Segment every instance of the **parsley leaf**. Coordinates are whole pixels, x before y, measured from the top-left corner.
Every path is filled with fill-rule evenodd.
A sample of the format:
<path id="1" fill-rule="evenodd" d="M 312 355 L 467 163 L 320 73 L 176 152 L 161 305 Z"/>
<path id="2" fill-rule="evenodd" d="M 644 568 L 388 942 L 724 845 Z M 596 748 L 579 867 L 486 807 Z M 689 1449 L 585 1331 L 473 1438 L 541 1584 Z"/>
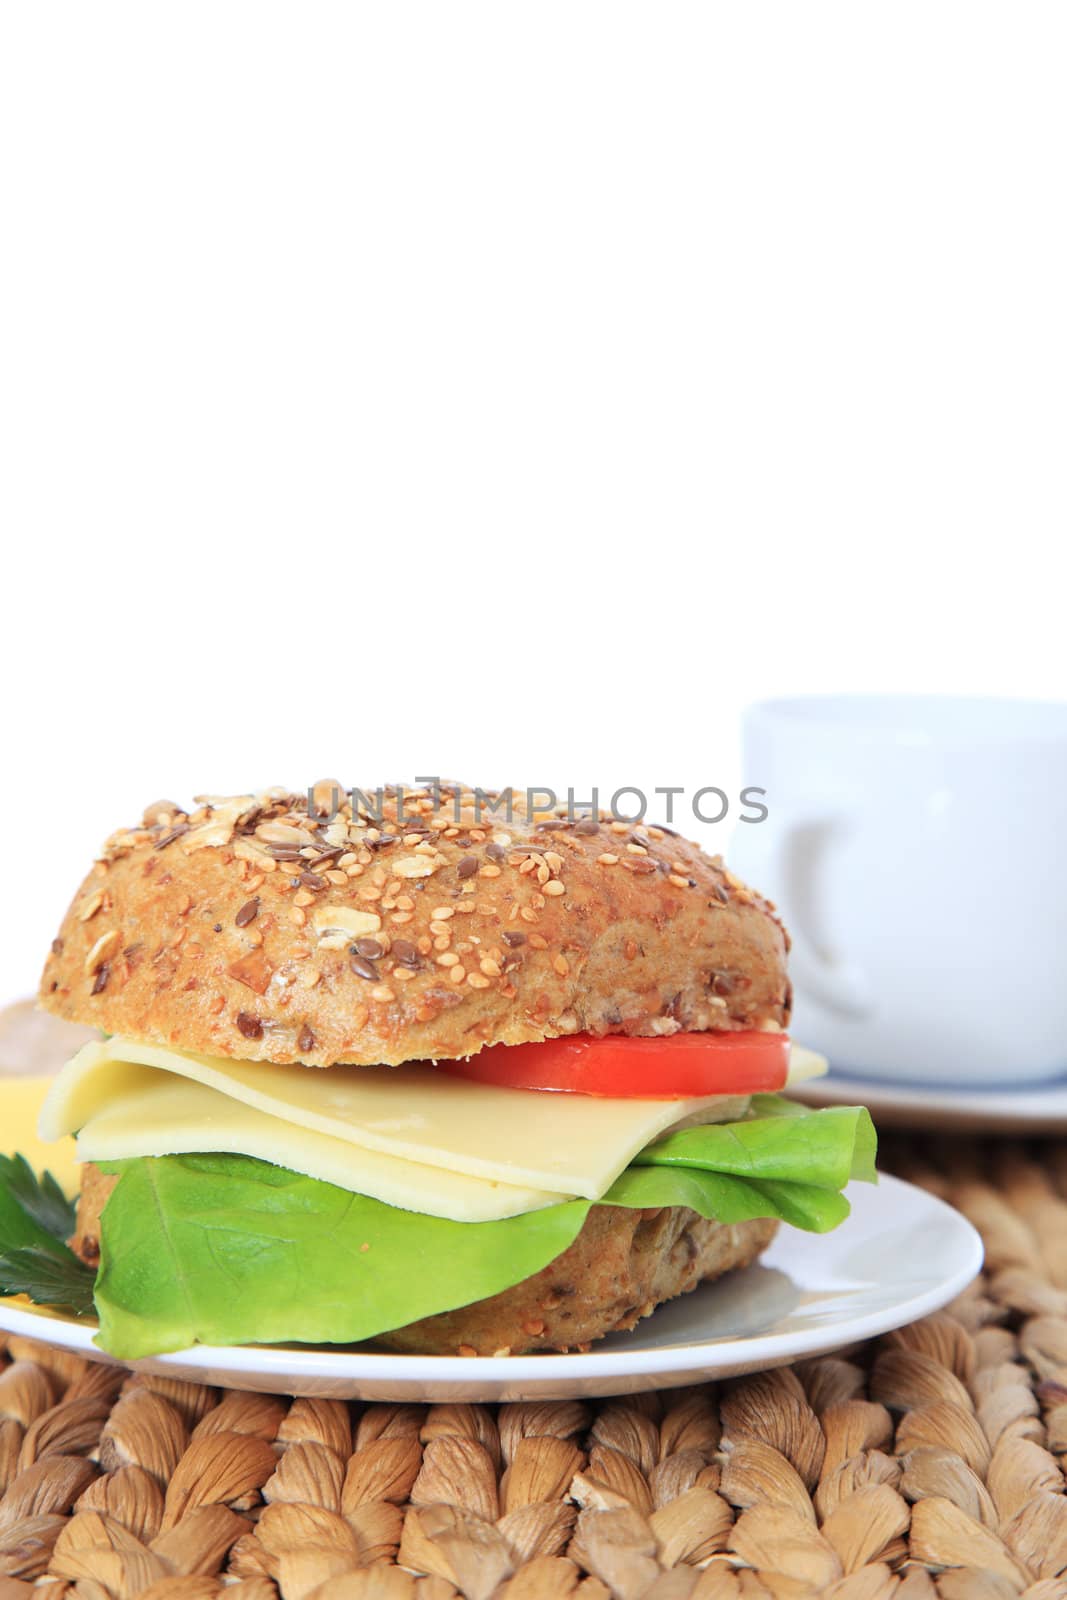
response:
<path id="1" fill-rule="evenodd" d="M 95 1274 L 70 1250 L 65 1241 L 74 1228 L 76 1204 L 67 1200 L 50 1172 L 37 1177 L 23 1156 L 0 1156 L 0 1295 L 27 1294 L 35 1303 L 70 1310 L 79 1315 L 92 1314 Z"/>

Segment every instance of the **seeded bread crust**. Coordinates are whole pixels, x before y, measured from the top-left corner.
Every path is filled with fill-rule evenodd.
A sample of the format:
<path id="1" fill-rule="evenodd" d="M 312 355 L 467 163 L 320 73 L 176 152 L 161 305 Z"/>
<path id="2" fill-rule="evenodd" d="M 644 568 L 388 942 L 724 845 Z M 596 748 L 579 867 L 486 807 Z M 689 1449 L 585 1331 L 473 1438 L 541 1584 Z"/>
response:
<path id="1" fill-rule="evenodd" d="M 683 1207 L 637 1210 L 611 1206 L 593 1206 L 575 1242 L 545 1269 L 510 1289 L 469 1306 L 424 1319 L 379 1337 L 375 1343 L 403 1353 L 488 1355 L 571 1349 L 589 1344 L 611 1332 L 627 1330 L 666 1301 L 754 1261 L 771 1242 L 779 1224 L 766 1218 L 730 1226 L 710 1221 Z M 94 1269 L 99 1263 L 100 1214 L 116 1180 L 87 1163 L 71 1247 Z"/>
<path id="2" fill-rule="evenodd" d="M 310 799 L 283 791 L 203 800 L 189 814 L 167 801 L 147 807 L 141 826 L 115 833 L 74 898 L 46 964 L 39 992 L 43 1006 L 64 1018 L 132 1037 L 223 1057 L 329 1066 L 468 1056 L 488 1044 L 526 1042 L 571 1033 L 644 1035 L 787 1026 L 790 1006 L 785 933 L 769 904 L 698 847 L 663 828 L 547 813 L 492 813 L 461 785 L 421 792 L 387 797 L 380 820 L 367 808 L 336 807 L 340 786 L 319 784 Z"/>

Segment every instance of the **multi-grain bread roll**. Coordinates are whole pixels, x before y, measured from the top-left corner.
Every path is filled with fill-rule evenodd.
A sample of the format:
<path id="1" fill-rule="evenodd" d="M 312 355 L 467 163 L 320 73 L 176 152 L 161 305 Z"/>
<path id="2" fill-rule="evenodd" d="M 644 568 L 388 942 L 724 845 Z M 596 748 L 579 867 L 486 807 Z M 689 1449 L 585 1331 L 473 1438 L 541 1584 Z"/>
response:
<path id="1" fill-rule="evenodd" d="M 466 1056 L 488 1044 L 533 1041 L 566 1033 L 655 1035 L 787 1025 L 790 1004 L 785 934 L 769 905 L 699 847 L 658 826 L 552 816 L 496 821 L 466 792 L 406 796 L 402 825 L 342 813 L 328 821 L 309 811 L 306 796 L 274 792 L 213 801 L 188 814 L 167 802 L 148 807 L 141 826 L 113 834 L 64 918 L 41 981 L 40 1002 L 54 1013 L 107 1030 L 225 1056 L 321 1066 Z M 318 786 L 327 816 L 334 786 Z"/>
<path id="2" fill-rule="evenodd" d="M 309 797 L 279 791 L 201 802 L 189 813 L 167 802 L 148 807 L 139 826 L 114 834 L 72 902 L 46 964 L 39 994 L 45 1008 L 116 1037 L 80 1053 L 61 1076 L 41 1126 L 76 1134 L 88 1158 L 73 1248 L 95 1269 L 106 1331 L 132 1315 L 142 1341 L 153 1335 L 122 1272 L 130 1239 L 152 1259 L 151 1219 L 122 1200 L 124 1173 L 166 1171 L 184 1181 L 196 1152 L 233 1153 L 235 1182 L 252 1182 L 277 1128 L 275 1194 L 304 1176 L 301 1207 L 349 1190 L 366 1216 L 367 1271 L 373 1273 L 375 1217 L 417 1242 L 437 1218 L 456 1226 L 535 1228 L 573 1214 L 574 1228 L 529 1272 L 465 1267 L 482 1292 L 465 1297 L 460 1283 L 410 1296 L 392 1289 L 392 1324 L 359 1273 L 339 1282 L 321 1339 L 345 1343 L 369 1334 L 394 1350 L 485 1355 L 576 1347 L 633 1324 L 663 1301 L 755 1258 L 774 1235 L 779 1210 L 762 1212 L 752 1184 L 723 1221 L 712 1202 L 641 1205 L 645 1193 L 672 1193 L 669 1165 L 657 1155 L 664 1130 L 750 1117 L 750 1090 L 779 1087 L 787 1075 L 789 1000 L 786 935 L 771 906 L 705 852 L 662 826 L 489 807 L 470 789 L 387 793 L 379 816 L 353 807 L 334 785 L 318 785 Z M 446 1063 L 449 1091 L 493 1125 L 460 1139 L 453 1162 L 430 1126 Z M 412 1084 L 387 1121 L 360 1108 L 364 1085 L 392 1095 L 392 1084 Z M 192 1308 L 186 1334 L 210 1342 L 234 1323 Z M 590 1178 L 572 1136 L 580 1115 L 600 1166 Z M 273 1314 L 240 1337 L 294 1337 Z M 182 1247 L 195 1253 L 197 1217 L 184 1200 Z M 215 1216 L 230 1168 L 209 1170 Z M 558 1120 L 559 1148 L 544 1133 L 544 1108 Z M 697 1154 L 688 1176 L 704 1174 L 716 1161 Z M 180 1236 L 177 1226 L 160 1234 L 160 1251 Z M 533 1079 L 512 1070 L 533 1061 Z"/>

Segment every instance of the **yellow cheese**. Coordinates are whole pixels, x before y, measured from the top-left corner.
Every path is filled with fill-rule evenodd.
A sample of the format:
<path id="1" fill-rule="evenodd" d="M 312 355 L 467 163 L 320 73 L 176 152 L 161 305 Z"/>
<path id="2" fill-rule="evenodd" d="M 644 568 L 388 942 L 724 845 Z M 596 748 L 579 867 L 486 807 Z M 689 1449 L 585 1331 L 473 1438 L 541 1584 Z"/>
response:
<path id="1" fill-rule="evenodd" d="M 41 1114 L 41 1136 L 54 1139 L 84 1127 L 100 1112 L 141 1087 L 146 1067 L 190 1080 L 279 1120 L 387 1156 L 501 1184 L 598 1199 L 638 1151 L 671 1126 L 689 1120 L 729 1120 L 743 1114 L 747 1098 L 721 1096 L 681 1101 L 619 1100 L 495 1087 L 439 1073 L 430 1066 L 313 1068 L 217 1059 L 116 1038 L 86 1045 L 60 1074 Z M 274 1160 L 288 1166 L 283 1143 Z"/>
<path id="2" fill-rule="evenodd" d="M 80 1186 L 78 1163 L 74 1141 L 66 1136 L 58 1142 L 45 1143 L 38 1135 L 37 1126 L 43 1102 L 53 1080 L 46 1077 L 0 1077 L 0 1155 L 22 1154 L 36 1174 L 49 1169 L 68 1196 L 76 1195 Z"/>
<path id="3" fill-rule="evenodd" d="M 210 1058 L 118 1038 L 86 1044 L 56 1079 L 40 1113 L 41 1139 L 61 1139 L 68 1150 L 57 1175 L 74 1191 L 69 1133 L 78 1131 L 77 1158 L 84 1161 L 122 1160 L 140 1156 L 217 1151 L 248 1154 L 406 1209 L 467 1221 L 494 1220 L 541 1208 L 574 1194 L 597 1199 L 638 1151 L 669 1128 L 684 1122 L 730 1121 L 745 1114 L 746 1097 L 721 1097 L 684 1101 L 616 1100 L 498 1088 L 439 1074 L 423 1063 L 397 1068 L 339 1067 L 320 1069 Z M 827 1066 L 822 1058 L 794 1046 L 789 1081 L 815 1076 Z M 22 1125 L 17 1145 L 35 1165 L 56 1164 L 55 1147 L 29 1141 Z M 40 1106 L 45 1083 L 36 1079 L 26 1106 Z"/>
<path id="4" fill-rule="evenodd" d="M 141 1082 L 90 1118 L 75 1140 L 79 1160 L 100 1162 L 172 1154 L 217 1152 L 249 1155 L 379 1200 L 396 1207 L 468 1222 L 496 1220 L 543 1208 L 565 1198 L 558 1193 L 505 1184 L 418 1164 L 281 1120 L 194 1081 L 145 1068 Z"/>
<path id="5" fill-rule="evenodd" d="M 825 1075 L 828 1071 L 828 1062 L 825 1057 L 810 1049 L 793 1043 L 791 1047 L 786 1087 Z"/>

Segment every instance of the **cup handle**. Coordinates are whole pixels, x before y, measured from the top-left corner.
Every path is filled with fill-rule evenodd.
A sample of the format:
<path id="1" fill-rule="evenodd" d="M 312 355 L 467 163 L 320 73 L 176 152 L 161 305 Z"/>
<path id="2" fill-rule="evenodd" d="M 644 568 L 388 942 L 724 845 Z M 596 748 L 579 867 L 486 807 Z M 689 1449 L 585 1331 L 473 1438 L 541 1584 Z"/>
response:
<path id="1" fill-rule="evenodd" d="M 774 828 L 753 829 L 753 837 L 746 838 L 745 867 L 756 887 L 764 880 L 776 894 L 777 907 L 791 935 L 789 969 L 796 987 L 808 999 L 841 1017 L 852 1021 L 870 1017 L 875 1011 L 874 988 L 861 968 L 816 936 L 815 888 L 827 853 L 836 837 L 850 826 L 847 812 L 786 812 L 777 807 Z"/>

